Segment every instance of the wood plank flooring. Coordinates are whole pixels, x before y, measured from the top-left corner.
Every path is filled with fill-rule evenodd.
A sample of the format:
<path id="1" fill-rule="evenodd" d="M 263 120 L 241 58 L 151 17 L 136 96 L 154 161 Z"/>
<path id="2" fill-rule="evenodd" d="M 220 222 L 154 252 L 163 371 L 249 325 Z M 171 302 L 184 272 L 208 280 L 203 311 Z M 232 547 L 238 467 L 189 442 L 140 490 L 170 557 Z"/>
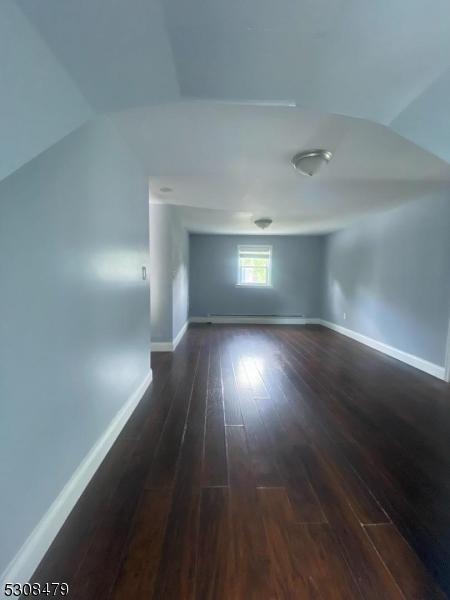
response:
<path id="1" fill-rule="evenodd" d="M 174 354 L 153 355 L 154 382 L 55 540 L 32 579 L 36 582 L 67 581 L 72 600 L 172 599 L 221 599 L 232 600 L 299 599 L 428 600 L 450 597 L 450 386 L 320 326 L 198 326 L 191 326 Z"/>

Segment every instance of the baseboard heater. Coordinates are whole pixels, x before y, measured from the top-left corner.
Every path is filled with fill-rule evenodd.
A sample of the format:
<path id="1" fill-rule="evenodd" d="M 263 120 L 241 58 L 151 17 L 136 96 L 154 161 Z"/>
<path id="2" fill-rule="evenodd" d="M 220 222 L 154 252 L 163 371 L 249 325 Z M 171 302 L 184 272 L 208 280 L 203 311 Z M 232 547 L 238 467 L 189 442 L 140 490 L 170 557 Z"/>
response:
<path id="1" fill-rule="evenodd" d="M 304 315 L 298 314 L 249 314 L 230 314 L 212 313 L 208 313 L 206 317 L 221 317 L 234 318 L 232 317 L 241 318 L 248 318 L 246 317 L 253 318 L 305 318 Z"/>
<path id="2" fill-rule="evenodd" d="M 307 318 L 300 314 L 285 314 L 267 313 L 263 314 L 237 313 L 209 313 L 205 316 L 201 316 L 197 317 L 193 316 L 189 319 L 191 323 L 204 323 L 211 324 L 215 323 L 222 324 L 259 324 L 294 325 L 303 325 L 318 321 L 314 319 Z"/>

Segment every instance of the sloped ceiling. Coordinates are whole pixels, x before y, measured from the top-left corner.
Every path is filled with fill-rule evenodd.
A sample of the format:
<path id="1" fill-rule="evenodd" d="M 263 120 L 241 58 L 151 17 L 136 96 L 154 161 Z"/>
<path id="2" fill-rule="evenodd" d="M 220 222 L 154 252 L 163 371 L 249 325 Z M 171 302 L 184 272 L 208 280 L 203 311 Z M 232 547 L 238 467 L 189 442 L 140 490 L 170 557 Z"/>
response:
<path id="1" fill-rule="evenodd" d="M 185 221 L 192 228 L 220 228 L 220 223 L 242 223 L 242 215 L 269 213 L 277 218 L 281 228 L 298 231 L 328 230 L 362 214 L 427 194 L 449 193 L 449 171 L 450 150 L 450 3 L 446 0 L 408 0 L 196 0 L 46 0 L 16 0 L 70 79 L 94 111 L 110 113 L 147 169 L 154 197 L 164 184 L 174 188 L 173 195 L 161 200 L 184 205 Z M 303 180 L 287 164 L 292 152 L 314 146 L 324 146 L 336 152 L 331 164 L 312 181 Z M 60 99 L 56 88 L 51 97 Z"/>
<path id="2" fill-rule="evenodd" d="M 441 0 L 431 3 L 421 0 L 333 0 L 190 0 L 165 0 L 164 5 L 180 81 L 181 92 L 184 96 L 238 100 L 290 100 L 304 108 L 361 117 L 388 124 L 450 66 L 449 2 Z"/>
<path id="3" fill-rule="evenodd" d="M 176 99 L 180 96 L 171 49 L 164 22 L 164 16 L 159 0 L 18 0 L 19 5 L 43 36 L 58 58 L 62 62 L 94 108 L 100 112 L 138 106 L 150 105 Z"/>
<path id="4" fill-rule="evenodd" d="M 40 36 L 23 15 L 13 0 L 1 0 L 0 7 L 0 181 L 84 123 L 93 115 L 92 109 L 82 94 Z"/>
<path id="5" fill-rule="evenodd" d="M 391 123 L 392 129 L 450 163 L 450 67 L 407 106 Z"/>

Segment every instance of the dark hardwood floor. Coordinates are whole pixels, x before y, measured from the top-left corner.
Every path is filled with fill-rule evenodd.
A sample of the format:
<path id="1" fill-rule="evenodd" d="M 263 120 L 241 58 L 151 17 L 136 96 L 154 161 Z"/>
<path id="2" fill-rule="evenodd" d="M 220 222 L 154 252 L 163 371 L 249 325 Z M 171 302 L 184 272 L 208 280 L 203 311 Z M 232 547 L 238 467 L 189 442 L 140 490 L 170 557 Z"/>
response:
<path id="1" fill-rule="evenodd" d="M 72 600 L 173 599 L 353 599 L 436 599 L 450 593 L 450 386 L 320 326 L 191 326 L 174 354 L 153 355 L 154 382 L 57 537 L 32 580 L 68 582 Z"/>

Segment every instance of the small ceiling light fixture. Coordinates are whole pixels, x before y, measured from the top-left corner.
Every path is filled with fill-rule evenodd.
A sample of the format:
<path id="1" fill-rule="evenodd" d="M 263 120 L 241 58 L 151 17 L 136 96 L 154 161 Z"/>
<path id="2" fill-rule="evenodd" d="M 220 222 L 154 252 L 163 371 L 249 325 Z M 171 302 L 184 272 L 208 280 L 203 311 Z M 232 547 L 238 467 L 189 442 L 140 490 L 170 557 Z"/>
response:
<path id="1" fill-rule="evenodd" d="M 169 193 L 173 191 L 173 189 L 169 187 L 162 187 L 161 186 L 160 191 L 164 193 Z"/>
<path id="2" fill-rule="evenodd" d="M 268 218 L 261 218 L 254 221 L 255 225 L 261 229 L 265 229 L 271 225 L 272 221 L 272 219 Z"/>
<path id="3" fill-rule="evenodd" d="M 330 161 L 333 155 L 330 151 L 319 149 L 314 150 L 310 150 L 297 153 L 292 159 L 291 163 L 296 170 L 307 176 L 312 176 L 316 174 L 322 166 Z"/>

